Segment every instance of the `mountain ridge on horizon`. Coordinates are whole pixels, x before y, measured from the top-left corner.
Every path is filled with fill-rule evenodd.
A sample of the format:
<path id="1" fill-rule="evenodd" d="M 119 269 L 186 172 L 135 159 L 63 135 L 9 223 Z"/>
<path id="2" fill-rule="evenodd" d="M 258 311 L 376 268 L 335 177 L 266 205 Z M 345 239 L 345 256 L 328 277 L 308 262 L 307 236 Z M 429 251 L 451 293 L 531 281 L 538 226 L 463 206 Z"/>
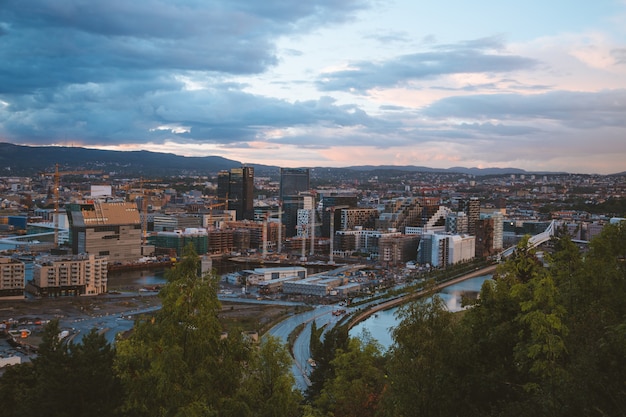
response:
<path id="1" fill-rule="evenodd" d="M 129 151 L 103 150 L 83 147 L 46 145 L 40 146 L 18 145 L 6 142 L 0 142 L 0 173 L 14 175 L 31 175 L 53 169 L 54 164 L 59 164 L 60 169 L 75 168 L 108 170 L 123 173 L 132 173 L 150 176 L 179 175 L 183 173 L 214 173 L 243 165 L 238 161 L 218 156 L 186 156 L 145 150 Z M 306 167 L 312 169 L 366 171 L 385 170 L 389 171 L 457 173 L 478 176 L 516 174 L 567 174 L 566 172 L 528 171 L 518 168 L 468 168 L 464 167 L 434 168 L 412 165 L 363 165 L 339 168 L 335 167 Z M 281 167 L 260 164 L 244 164 L 253 167 L 260 172 L 271 172 Z"/>

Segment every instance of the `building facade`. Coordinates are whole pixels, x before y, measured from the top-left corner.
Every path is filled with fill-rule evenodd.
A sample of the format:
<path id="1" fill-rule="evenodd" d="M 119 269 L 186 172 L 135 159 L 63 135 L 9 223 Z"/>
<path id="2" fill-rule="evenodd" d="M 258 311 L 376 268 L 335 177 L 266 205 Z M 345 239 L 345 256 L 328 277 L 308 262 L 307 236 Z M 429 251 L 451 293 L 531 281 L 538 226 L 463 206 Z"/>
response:
<path id="1" fill-rule="evenodd" d="M 75 203 L 67 206 L 68 217 L 70 224 L 70 242 L 73 254 L 91 254 L 101 256 L 108 256 L 111 263 L 135 261 L 141 257 L 142 232 L 139 211 L 134 203 L 122 202 L 110 202 L 89 201 L 81 203 Z"/>
<path id="2" fill-rule="evenodd" d="M 33 265 L 33 278 L 32 285 L 35 289 L 36 295 L 44 297 L 91 295 L 107 293 L 108 275 L 108 257 L 91 255 L 59 256 L 53 256 L 40 259 Z"/>
<path id="3" fill-rule="evenodd" d="M 218 175 L 218 187 L 217 191 L 218 199 L 223 199 L 227 204 L 227 210 L 236 210 L 236 216 L 237 220 L 250 220 L 254 219 L 254 167 L 242 167 L 240 168 L 234 168 L 229 171 L 221 171 Z"/>
<path id="4" fill-rule="evenodd" d="M 25 275 L 25 267 L 24 263 L 9 257 L 0 257 L 0 299 L 24 299 Z"/>

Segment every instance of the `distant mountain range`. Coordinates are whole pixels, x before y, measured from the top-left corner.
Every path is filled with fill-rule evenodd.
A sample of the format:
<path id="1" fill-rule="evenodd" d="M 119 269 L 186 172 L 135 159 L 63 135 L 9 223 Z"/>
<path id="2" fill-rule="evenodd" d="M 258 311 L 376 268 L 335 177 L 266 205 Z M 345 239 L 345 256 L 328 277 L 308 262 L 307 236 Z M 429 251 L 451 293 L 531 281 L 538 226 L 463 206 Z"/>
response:
<path id="1" fill-rule="evenodd" d="M 197 157 L 188 157 L 167 153 L 144 151 L 115 151 L 91 149 L 79 147 L 39 146 L 24 146 L 0 142 L 0 176 L 31 176 L 44 171 L 53 172 L 56 163 L 61 171 L 90 170 L 98 170 L 123 176 L 141 176 L 154 178 L 158 177 L 182 175 L 208 175 L 242 166 L 241 162 L 217 156 Z M 529 172 L 516 168 L 472 168 L 456 167 L 445 169 L 438 169 L 420 166 L 398 166 L 388 165 L 378 166 L 365 165 L 342 168 L 313 168 L 317 176 L 321 171 L 329 175 L 336 173 L 341 177 L 350 172 L 425 172 L 454 173 L 478 176 L 516 174 L 565 174 L 561 172 Z M 274 176 L 279 174 L 279 167 L 256 164 L 247 164 L 254 167 L 256 176 Z"/>

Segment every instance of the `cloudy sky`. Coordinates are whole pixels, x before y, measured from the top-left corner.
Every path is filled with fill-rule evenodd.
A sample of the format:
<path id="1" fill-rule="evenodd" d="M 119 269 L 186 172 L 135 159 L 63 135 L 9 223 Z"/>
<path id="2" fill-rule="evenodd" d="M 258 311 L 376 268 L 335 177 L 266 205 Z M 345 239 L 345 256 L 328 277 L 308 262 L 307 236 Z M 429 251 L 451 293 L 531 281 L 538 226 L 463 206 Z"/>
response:
<path id="1" fill-rule="evenodd" d="M 420 165 L 434 167 L 500 167 L 607 174 L 626 170 L 626 0 L 527 0 L 523 2 L 500 0 L 304 0 L 0 0 L 0 142 L 32 145 L 55 144 L 119 150 L 145 149 L 191 156 L 218 155 L 238 161 L 283 166 Z"/>

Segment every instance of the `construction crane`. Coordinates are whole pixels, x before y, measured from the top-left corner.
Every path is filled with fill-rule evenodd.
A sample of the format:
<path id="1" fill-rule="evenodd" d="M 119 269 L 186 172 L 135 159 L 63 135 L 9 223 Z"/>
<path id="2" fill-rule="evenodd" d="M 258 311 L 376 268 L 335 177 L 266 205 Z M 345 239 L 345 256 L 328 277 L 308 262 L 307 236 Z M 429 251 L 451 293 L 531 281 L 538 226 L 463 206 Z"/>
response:
<path id="1" fill-rule="evenodd" d="M 65 171 L 59 171 L 59 165 L 55 163 L 55 169 L 54 173 L 44 172 L 39 172 L 40 178 L 53 177 L 54 181 L 54 248 L 58 248 L 59 242 L 58 230 L 59 226 L 59 198 L 60 180 L 61 176 L 72 175 L 99 175 L 103 173 L 102 171 L 94 170 Z"/>
<path id="2" fill-rule="evenodd" d="M 142 209 L 141 207 L 142 215 L 142 223 L 141 227 L 142 231 L 142 254 L 145 247 L 146 247 L 147 241 L 147 203 L 145 191 L 143 185 L 144 180 L 140 177 L 140 183 L 142 199 Z"/>
<path id="3" fill-rule="evenodd" d="M 267 254 L 267 237 L 268 219 L 276 214 L 278 219 L 277 253 L 282 253 L 282 205 L 279 204 L 278 208 L 278 212 L 269 211 L 265 213 L 263 223 L 263 258 L 265 258 Z"/>
<path id="4" fill-rule="evenodd" d="M 212 227 L 213 226 L 212 221 L 213 208 L 223 207 L 224 209 L 228 209 L 228 194 L 226 194 L 226 198 L 223 200 L 226 200 L 222 203 L 220 203 L 208 204 L 204 206 L 209 209 L 209 220 L 208 225 Z M 221 200 L 219 197 L 217 200 Z"/>

